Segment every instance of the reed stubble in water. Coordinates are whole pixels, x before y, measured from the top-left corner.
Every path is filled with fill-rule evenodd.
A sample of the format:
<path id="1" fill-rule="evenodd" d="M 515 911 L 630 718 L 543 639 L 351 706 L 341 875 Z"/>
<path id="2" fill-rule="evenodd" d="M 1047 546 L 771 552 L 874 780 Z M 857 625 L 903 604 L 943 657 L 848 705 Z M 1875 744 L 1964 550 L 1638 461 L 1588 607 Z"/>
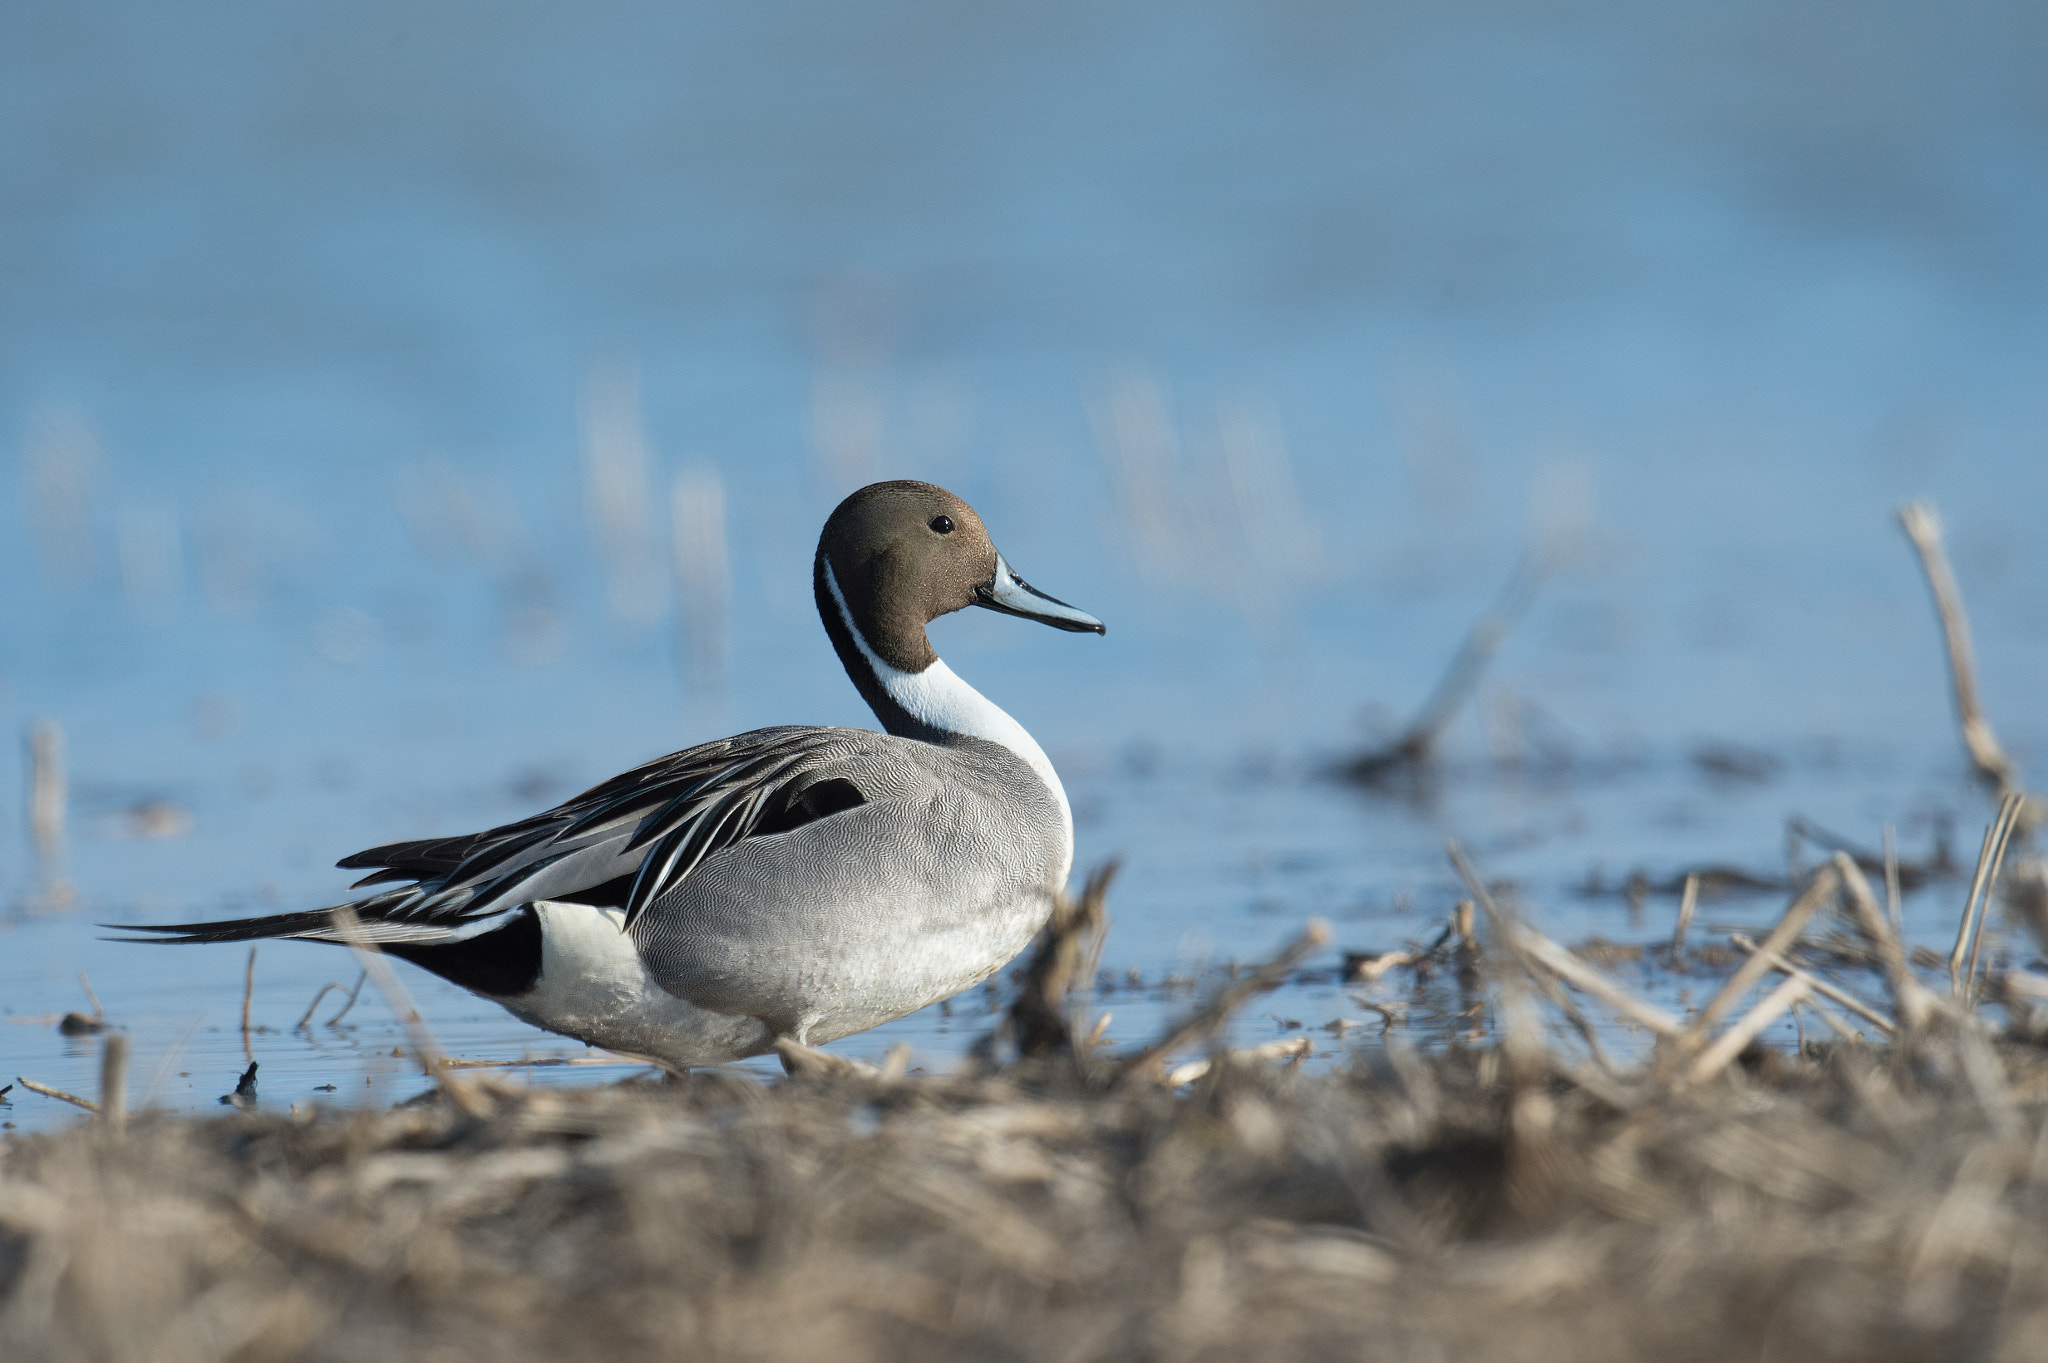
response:
<path id="1" fill-rule="evenodd" d="M 1147 1079 L 1149 1047 L 1122 1062 L 1075 1039 L 947 1078 L 810 1066 L 772 1087 L 716 1073 L 564 1092 L 478 1082 L 467 1113 L 445 1093 L 399 1110 L 244 1114 L 203 1121 L 148 1114 L 0 1145 L 0 1332 L 11 1360 L 385 1359 L 436 1355 L 522 1359 L 1557 1359 L 2029 1359 L 2048 1351 L 2048 1052 L 2018 1033 L 1996 1034 L 1963 999 L 1916 1002 L 1891 1018 L 1892 1044 L 1812 1043 L 1793 1056 L 1753 1049 L 1709 1072 L 1692 1062 L 1706 1029 L 1670 1022 L 1667 1048 L 1633 1069 L 1575 1060 L 1525 1004 L 1543 971 L 1574 984 L 1589 967 L 1487 902 L 1491 925 L 1478 952 L 1503 1023 L 1498 1046 L 1360 1050 L 1338 1071 L 1306 1075 L 1248 1054 L 1215 1053 L 1192 1086 Z M 1053 978 L 1074 953 L 1056 940 L 1041 950 L 1024 994 L 1058 1015 Z M 1100 907 L 1063 918 L 1082 945 L 1100 924 Z M 1815 878 L 1862 911 L 1838 864 Z"/>

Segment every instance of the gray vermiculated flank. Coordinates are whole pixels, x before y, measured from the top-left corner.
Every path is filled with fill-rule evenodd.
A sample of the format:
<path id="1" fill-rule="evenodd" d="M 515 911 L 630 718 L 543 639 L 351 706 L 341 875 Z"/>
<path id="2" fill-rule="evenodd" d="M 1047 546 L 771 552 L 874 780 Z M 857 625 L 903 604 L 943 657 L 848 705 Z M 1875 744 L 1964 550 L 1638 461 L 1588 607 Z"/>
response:
<path id="1" fill-rule="evenodd" d="M 998 969 L 1045 919 L 1065 857 L 1063 834 L 1051 796 L 1027 766 L 999 746 L 967 738 L 944 747 L 861 731 L 836 730 L 847 740 L 840 756 L 823 769 L 853 781 L 868 803 L 782 835 L 738 843 L 671 890 L 634 930 L 650 971 L 663 986 L 703 1007 L 761 1017 L 777 1032 L 822 1041 L 865 1029 L 966 988 Z"/>

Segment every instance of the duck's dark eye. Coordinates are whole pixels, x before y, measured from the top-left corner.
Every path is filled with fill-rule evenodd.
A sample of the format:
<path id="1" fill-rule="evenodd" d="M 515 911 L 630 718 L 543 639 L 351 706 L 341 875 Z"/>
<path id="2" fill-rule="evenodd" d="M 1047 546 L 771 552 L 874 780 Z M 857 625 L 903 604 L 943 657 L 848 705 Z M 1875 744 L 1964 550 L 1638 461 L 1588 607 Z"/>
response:
<path id="1" fill-rule="evenodd" d="M 953 521 L 947 516 L 942 514 L 932 519 L 929 523 L 929 528 L 941 535 L 952 534 L 955 528 Z"/>

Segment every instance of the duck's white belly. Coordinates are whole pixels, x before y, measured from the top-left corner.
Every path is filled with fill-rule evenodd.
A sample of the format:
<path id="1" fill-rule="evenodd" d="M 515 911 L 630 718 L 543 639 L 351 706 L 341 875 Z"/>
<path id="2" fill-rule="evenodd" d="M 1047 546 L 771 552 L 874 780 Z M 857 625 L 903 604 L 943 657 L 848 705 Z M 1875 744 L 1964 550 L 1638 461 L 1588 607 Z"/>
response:
<path id="1" fill-rule="evenodd" d="M 773 1038 L 767 1025 L 757 1018 L 713 1012 L 690 1003 L 663 989 L 647 972 L 632 938 L 622 931 L 623 911 L 568 902 L 540 901 L 533 906 L 541 918 L 542 966 L 536 987 L 519 996 L 498 1001 L 527 1022 L 604 1048 L 657 1059 L 679 1067 L 718 1064 L 771 1050 Z"/>

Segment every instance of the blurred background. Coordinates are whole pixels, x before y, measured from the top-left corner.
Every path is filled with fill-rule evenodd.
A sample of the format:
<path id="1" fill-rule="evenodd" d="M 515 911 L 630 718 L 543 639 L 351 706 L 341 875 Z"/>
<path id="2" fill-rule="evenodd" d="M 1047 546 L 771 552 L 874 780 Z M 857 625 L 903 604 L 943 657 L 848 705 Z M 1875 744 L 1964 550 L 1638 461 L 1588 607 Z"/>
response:
<path id="1" fill-rule="evenodd" d="M 831 505 L 873 478 L 927 477 L 973 501 L 1019 572 L 1110 623 L 1099 641 L 973 611 L 934 626 L 940 652 L 1038 735 L 1068 778 L 1083 865 L 1125 854 L 1108 963 L 1133 986 L 1119 1034 L 1171 1002 L 1155 984 L 1263 951 L 1313 913 L 1361 950 L 1428 933 L 1456 895 L 1440 845 L 1458 835 L 1561 936 L 1641 934 L 1671 906 L 1606 890 L 1713 862 L 1783 870 L 1789 816 L 1921 853 L 1947 824 L 1971 851 L 1988 808 L 1962 771 L 1932 611 L 1891 509 L 1909 494 L 1938 501 L 1974 621 L 1988 710 L 2023 763 L 2048 740 L 2048 11 L 2031 4 L 1118 3 L 946 4 L 9 5 L 0 22 L 0 725 L 24 737 L 0 764 L 0 1069 L 80 1082 L 91 1051 L 53 1033 L 84 969 L 172 1098 L 210 1103 L 240 1069 L 241 952 L 111 946 L 91 927 L 327 904 L 347 883 L 330 863 L 363 845 L 501 823 L 686 743 L 771 722 L 871 723 L 814 622 L 808 558 Z M 1527 552 L 1557 563 L 1418 789 L 1360 793 L 1328 778 L 1329 764 L 1396 731 Z M 405 1082 L 366 1008 L 361 1033 L 260 1037 L 279 1102 L 341 1074 L 363 1094 Z M 501 1057 L 559 1042 L 408 971 L 451 1049 Z M 265 947 L 255 1012 L 280 1030 L 348 959 L 329 948 Z M 936 1065 L 976 1028 L 934 1012 L 841 1048 L 909 1039 Z M 1334 977 L 1277 999 L 1271 1026 L 1359 1015 Z M 1962 889 L 1937 884 L 1908 920 L 1951 932 Z"/>

